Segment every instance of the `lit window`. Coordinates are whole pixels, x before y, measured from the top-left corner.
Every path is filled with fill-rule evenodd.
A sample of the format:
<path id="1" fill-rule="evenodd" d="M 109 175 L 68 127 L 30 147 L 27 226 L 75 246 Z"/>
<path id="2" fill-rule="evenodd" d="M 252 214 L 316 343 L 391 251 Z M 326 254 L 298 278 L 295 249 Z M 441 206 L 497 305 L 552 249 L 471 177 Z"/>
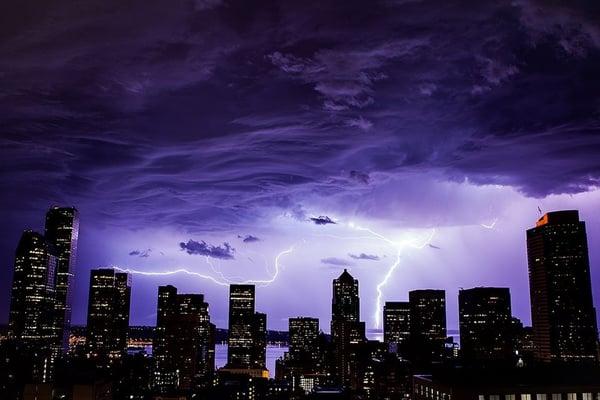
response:
<path id="1" fill-rule="evenodd" d="M 552 399 L 553 400 L 562 400 L 562 394 L 560 393 L 554 393 L 551 395 Z"/>
<path id="2" fill-rule="evenodd" d="M 567 396 L 567 400 L 577 400 L 577 393 L 568 393 Z"/>
<path id="3" fill-rule="evenodd" d="M 536 400 L 546 400 L 547 398 L 546 394 L 536 394 Z"/>
<path id="4" fill-rule="evenodd" d="M 515 394 L 506 394 L 505 396 L 505 400 L 515 400 L 515 396 L 516 398 Z"/>
<path id="5" fill-rule="evenodd" d="M 531 394 L 521 394 L 521 400 L 531 400 Z"/>

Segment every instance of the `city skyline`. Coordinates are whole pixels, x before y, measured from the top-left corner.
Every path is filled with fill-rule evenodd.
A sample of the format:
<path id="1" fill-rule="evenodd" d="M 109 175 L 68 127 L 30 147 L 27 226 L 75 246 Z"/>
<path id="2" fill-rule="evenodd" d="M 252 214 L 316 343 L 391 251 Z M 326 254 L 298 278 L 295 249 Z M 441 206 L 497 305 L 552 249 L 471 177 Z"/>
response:
<path id="1" fill-rule="evenodd" d="M 130 344 L 131 274 L 121 269 L 93 269 L 90 274 L 87 324 L 83 341 L 72 334 L 65 349 L 62 334 L 70 329 L 64 305 L 70 287 L 59 274 L 61 247 L 77 248 L 78 224 L 72 219 L 63 220 L 64 239 L 55 246 L 56 235 L 45 236 L 26 229 L 16 249 L 9 330 L 0 342 L 2 353 L 2 392 L 25 400 L 71 396 L 80 400 L 76 382 L 85 380 L 91 393 L 105 393 L 107 397 L 148 399 L 175 396 L 179 399 L 200 397 L 206 399 L 247 396 L 251 399 L 300 399 L 332 394 L 349 398 L 405 398 L 410 395 L 434 398 L 447 400 L 447 385 L 464 385 L 463 378 L 473 374 L 483 377 L 497 371 L 493 380 L 507 386 L 517 385 L 519 391 L 549 391 L 552 384 L 570 392 L 568 400 L 576 400 L 576 391 L 583 391 L 584 400 L 592 400 L 591 390 L 600 390 L 600 382 L 593 377 L 600 361 L 600 341 L 593 302 L 586 227 L 577 210 L 557 210 L 542 215 L 526 233 L 532 321 L 530 328 L 512 314 L 510 288 L 480 286 L 458 291 L 460 340 L 448 333 L 445 289 L 416 289 L 408 292 L 408 302 L 385 302 L 383 309 L 383 338 L 368 338 L 365 322 L 361 319 L 359 282 L 346 268 L 331 283 L 331 335 L 319 331 L 320 319 L 304 315 L 288 319 L 287 349 L 272 365 L 267 360 L 268 335 L 267 314 L 256 311 L 257 282 L 229 283 L 227 346 L 227 364 L 216 366 L 217 327 L 211 321 L 210 306 L 202 293 L 180 293 L 174 285 L 158 286 L 156 327 L 145 331 L 147 345 Z M 572 390 L 546 376 L 541 387 L 534 375 L 563 371 L 561 378 Z M 47 215 L 76 215 L 76 209 L 52 207 Z M 520 369 L 527 381 L 515 380 L 514 375 Z M 485 383 L 480 390 L 495 390 L 493 384 Z M 79 377 L 71 377 L 69 373 L 83 367 Z M 68 258 L 72 264 L 76 258 L 73 250 Z M 427 242 L 412 247 L 423 248 Z"/>
<path id="2" fill-rule="evenodd" d="M 277 254 L 293 249 L 280 257 L 282 268 L 276 280 L 257 297 L 257 308 L 269 314 L 268 326 L 283 330 L 287 317 L 313 311 L 327 325 L 327 282 L 346 267 L 361 281 L 361 314 L 369 329 L 381 324 L 379 309 L 385 300 L 407 300 L 402 294 L 417 288 L 439 288 L 447 291 L 449 327 L 457 328 L 458 288 L 480 285 L 511 287 L 514 313 L 526 323 L 530 323 L 525 249 L 521 238 L 541 211 L 578 209 L 588 225 L 592 279 L 600 277 L 600 194 L 598 102 L 600 80 L 594 78 L 600 64 L 599 4 L 584 1 L 564 4 L 542 0 L 499 2 L 464 2 L 380 1 L 368 6 L 358 1 L 306 2 L 250 2 L 239 0 L 153 0 L 149 3 L 93 0 L 77 7 L 66 4 L 7 5 L 1 14 L 0 47 L 0 220 L 0 322 L 6 323 L 14 249 L 24 228 L 42 231 L 44 222 L 39 213 L 54 204 L 78 207 L 81 222 L 73 300 L 73 323 L 85 323 L 87 277 L 91 269 L 115 266 L 151 274 L 185 268 L 220 280 L 220 274 L 240 280 L 271 280 Z M 156 286 L 170 283 L 187 292 L 202 292 L 213 305 L 216 326 L 227 326 L 226 287 L 207 280 L 180 274 L 167 277 L 133 276 L 132 321 L 143 326 L 154 322 Z M 595 307 L 600 310 L 600 289 L 594 288 Z M 390 240 L 374 236 L 356 227 L 370 229 Z M 393 269 L 401 246 L 401 262 Z M 344 240 L 347 236 L 369 239 Z"/>
<path id="3" fill-rule="evenodd" d="M 382 339 L 383 329 L 383 315 L 384 303 L 398 301 L 407 301 L 410 290 L 425 289 L 439 289 L 444 290 L 448 293 L 447 296 L 448 307 L 446 314 L 448 321 L 447 328 L 452 331 L 458 332 L 459 328 L 458 317 L 459 313 L 458 306 L 458 295 L 463 286 L 452 288 L 431 287 L 409 288 L 404 292 L 393 297 L 387 296 L 382 296 L 380 300 L 379 327 L 375 326 L 375 319 L 370 310 L 366 310 L 363 305 L 359 311 L 365 315 L 364 319 L 371 322 L 367 322 L 367 336 L 371 338 L 377 338 Z M 223 275 L 214 274 L 215 280 L 205 278 L 210 276 L 210 271 L 206 272 L 200 272 L 201 276 L 189 275 L 178 269 L 173 273 L 169 273 L 165 275 L 151 276 L 146 276 L 136 273 L 140 272 L 146 273 L 146 271 L 135 270 L 132 274 L 127 268 L 111 266 L 99 266 L 96 268 L 115 268 L 115 272 L 130 272 L 130 279 L 138 282 L 145 279 L 156 283 L 155 291 L 162 285 L 176 284 L 178 280 L 179 275 L 189 276 L 189 280 L 193 281 L 186 292 L 194 293 L 197 292 L 203 292 L 204 288 L 214 287 L 227 289 L 229 284 L 237 283 L 232 280 L 226 280 Z M 273 330 L 286 330 L 287 318 L 302 316 L 306 316 L 317 317 L 324 324 L 321 329 L 330 334 L 328 321 L 330 316 L 314 310 L 308 309 L 307 311 L 301 312 L 294 315 L 288 315 L 278 324 L 269 324 L 267 328 Z M 418 251 L 422 251 L 424 247 L 428 247 L 432 249 L 437 250 L 429 246 L 432 242 L 432 231 L 435 235 L 435 230 L 429 230 L 420 233 L 420 237 L 416 236 L 419 242 L 416 246 L 408 246 Z M 85 325 L 87 320 L 87 293 L 89 277 L 82 276 L 76 271 L 75 276 L 86 281 L 85 285 L 86 301 L 75 303 L 76 310 L 80 307 L 85 307 L 84 314 L 84 318 L 76 321 L 75 325 Z M 527 308 L 525 311 L 522 303 L 515 304 L 514 298 L 512 303 L 517 311 L 513 314 L 521 320 L 527 325 L 531 325 L 530 312 Z M 156 317 L 155 313 L 146 319 L 146 323 L 140 323 L 132 317 L 136 314 L 135 305 L 132 301 L 131 312 L 131 325 L 145 325 L 154 326 L 156 321 Z M 269 290 L 269 277 L 265 280 L 248 280 L 239 283 L 256 283 L 260 293 L 257 297 L 258 300 L 264 292 Z M 502 285 L 486 284 L 481 282 L 468 286 L 473 288 L 478 287 L 502 286 L 510 289 L 513 285 L 507 284 Z M 378 240 L 379 232 L 374 232 L 369 230 L 366 234 L 372 236 L 360 236 L 357 240 L 371 239 Z M 351 265 L 339 265 L 340 269 L 348 269 L 354 274 L 367 272 L 358 268 L 358 272 L 354 272 Z M 289 248 L 277 256 L 284 257 L 293 258 L 294 254 Z M 227 319 L 223 319 L 221 315 L 221 318 L 216 318 L 217 321 L 224 321 L 223 325 L 217 324 L 217 327 L 224 328 L 227 326 Z M 401 265 L 399 270 L 395 272 L 401 279 L 402 275 Z M 597 285 L 592 285 L 592 290 L 594 294 L 598 291 Z M 147 304 L 152 304 L 153 300 L 145 298 L 144 301 Z M 359 226 L 353 226 L 352 229 L 361 230 L 366 229 Z M 335 276 L 340 271 L 336 268 L 331 273 Z M 590 262 L 592 275 L 594 274 L 593 262 Z M 593 295 L 595 304 L 599 303 L 597 297 Z M 265 304 L 263 308 L 270 309 L 269 304 Z M 211 303 L 218 305 L 218 298 Z M 281 273 L 284 274 L 284 267 L 280 266 Z M 53 205 L 48 213 L 57 208 Z M 525 282 L 527 291 L 529 289 L 529 283 Z M 455 298 L 451 297 L 454 291 L 456 294 Z M 527 298 L 527 306 L 529 307 L 529 298 Z M 486 230 L 492 230 L 484 227 L 479 227 Z M 526 229 L 533 228 L 531 224 Z M 94 271 L 90 269 L 90 274 Z M 193 273 L 197 272 L 190 269 Z M 451 306 L 455 303 L 456 307 Z M 595 229 L 591 227 L 592 232 Z M 218 309 L 223 307 L 214 307 Z M 68 210 L 70 208 L 62 208 Z M 213 268 L 212 272 L 216 272 Z M 453 321 L 456 321 L 454 326 Z M 596 310 L 598 313 L 598 306 Z"/>

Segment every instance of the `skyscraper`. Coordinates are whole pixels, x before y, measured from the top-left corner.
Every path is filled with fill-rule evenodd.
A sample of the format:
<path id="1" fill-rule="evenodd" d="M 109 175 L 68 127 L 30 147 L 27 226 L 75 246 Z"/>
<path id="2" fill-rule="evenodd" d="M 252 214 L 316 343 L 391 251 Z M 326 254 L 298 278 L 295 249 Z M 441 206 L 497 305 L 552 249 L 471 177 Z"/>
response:
<path id="1" fill-rule="evenodd" d="M 205 301 L 203 294 L 178 294 L 176 288 L 170 285 L 158 287 L 157 323 L 153 349 L 153 353 L 155 360 L 154 385 L 158 391 L 163 393 L 180 390 L 189 390 L 207 385 L 210 381 L 214 372 L 214 325 L 210 323 L 209 306 Z"/>
<path id="2" fill-rule="evenodd" d="M 331 324 L 331 329 L 335 358 L 335 372 L 340 384 L 347 384 L 349 377 L 348 363 L 349 361 L 349 352 L 351 345 L 361 343 L 366 340 L 365 333 L 365 326 L 364 322 L 360 322 L 360 310 L 358 280 L 354 279 L 345 268 L 343 272 L 337 279 L 333 279 L 332 315 Z"/>
<path id="3" fill-rule="evenodd" d="M 54 335 L 59 338 L 63 353 L 67 348 L 67 344 L 71 319 L 71 308 L 75 265 L 76 261 L 78 239 L 79 223 L 78 211 L 73 207 L 55 207 L 50 208 L 46 215 L 45 230 L 46 238 L 54 247 L 57 256 L 56 277 L 55 312 Z"/>
<path id="4" fill-rule="evenodd" d="M 351 276 L 345 268 L 343 272 L 338 278 L 333 281 L 332 314 L 332 323 L 335 321 L 358 322 L 360 319 L 360 307 L 358 281 Z"/>
<path id="5" fill-rule="evenodd" d="M 396 351 L 405 356 L 410 335 L 410 302 L 386 302 L 383 310 L 384 342 L 388 348 Z"/>
<path id="6" fill-rule="evenodd" d="M 318 352 L 319 322 L 318 318 L 303 317 L 289 318 L 289 355 L 291 360 L 300 364 L 309 371 L 315 365 L 319 355 Z"/>
<path id="7" fill-rule="evenodd" d="M 409 292 L 410 314 L 410 328 L 411 345 L 414 361 L 418 363 L 422 363 L 426 364 L 433 361 L 441 361 L 444 351 L 444 345 L 446 337 L 446 319 L 445 290 L 440 290 L 427 289 L 425 290 L 414 290 Z"/>
<path id="8" fill-rule="evenodd" d="M 253 333 L 256 327 L 255 322 L 255 285 L 230 285 L 229 308 L 229 325 L 228 348 L 228 367 L 235 368 L 251 368 L 253 357 L 255 351 L 253 337 Z"/>
<path id="9" fill-rule="evenodd" d="M 459 291 L 459 307 L 460 341 L 463 358 L 466 362 L 487 361 L 510 361 L 513 352 L 512 323 L 510 293 L 508 288 L 479 287 Z"/>
<path id="10" fill-rule="evenodd" d="M 535 227 L 527 230 L 527 245 L 533 332 L 536 358 L 545 361 L 594 361 L 597 357 L 597 329 L 595 311 L 593 305 L 585 221 L 579 221 L 579 213 L 575 210 L 548 212 L 538 220 Z"/>
<path id="11" fill-rule="evenodd" d="M 87 321 L 87 333 L 86 346 L 89 357 L 96 360 L 100 366 L 108 366 L 114 361 L 119 359 L 125 354 L 127 347 L 127 339 L 129 323 L 131 288 L 129 274 L 117 272 L 113 269 L 91 269 Z"/>
<path id="12" fill-rule="evenodd" d="M 41 234 L 27 229 L 22 235 L 16 251 L 9 318 L 9 338 L 13 339 L 31 349 L 37 354 L 31 367 L 33 381 L 44 382 L 52 378 L 51 366 L 56 355 L 54 350 L 57 345 L 53 330 L 54 324 L 54 310 L 56 257 L 52 246 Z"/>
<path id="13" fill-rule="evenodd" d="M 263 313 L 255 312 L 254 317 L 252 335 L 252 349 L 251 368 L 260 369 L 266 369 L 266 357 L 267 335 L 267 315 Z"/>

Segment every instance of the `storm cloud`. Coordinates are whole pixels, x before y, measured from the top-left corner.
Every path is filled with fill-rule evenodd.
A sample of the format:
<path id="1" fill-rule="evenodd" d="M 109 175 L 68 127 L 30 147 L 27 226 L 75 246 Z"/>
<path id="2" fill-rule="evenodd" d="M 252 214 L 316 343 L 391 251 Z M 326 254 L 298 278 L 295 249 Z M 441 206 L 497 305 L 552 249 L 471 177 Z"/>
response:
<path id="1" fill-rule="evenodd" d="M 142 1 L 92 0 L 80 3 L 26 1 L 3 4 L 0 19 L 0 215 L 3 221 L 0 262 L 10 266 L 19 234 L 26 226 L 39 226 L 39 212 L 52 204 L 76 205 L 82 214 L 82 226 L 104 232 L 164 230 L 184 238 L 211 238 L 216 245 L 190 239 L 178 247 L 184 252 L 228 260 L 239 254 L 225 241 L 242 232 L 255 232 L 262 242 L 242 247 L 249 252 L 263 245 L 285 248 L 302 238 L 277 243 L 267 232 L 274 224 L 296 232 L 296 223 L 320 231 L 340 230 L 353 220 L 395 229 L 479 225 L 482 216 L 495 218 L 496 190 L 542 200 L 560 194 L 578 194 L 596 190 L 600 185 L 600 4 L 596 2 L 559 2 L 546 0 L 482 1 L 252 1 L 236 0 Z M 162 246 L 145 240 L 117 250 L 131 262 L 143 246 Z M 93 265 L 104 256 L 90 249 L 81 264 Z M 8 292 L 11 271 L 4 269 L 0 281 Z"/>
<path id="2" fill-rule="evenodd" d="M 233 259 L 234 257 L 235 249 L 231 247 L 229 243 L 224 242 L 222 246 L 218 245 L 212 245 L 208 244 L 204 241 L 197 241 L 190 239 L 186 242 L 180 242 L 179 244 L 180 248 L 188 254 L 193 255 L 201 255 L 221 259 Z"/>

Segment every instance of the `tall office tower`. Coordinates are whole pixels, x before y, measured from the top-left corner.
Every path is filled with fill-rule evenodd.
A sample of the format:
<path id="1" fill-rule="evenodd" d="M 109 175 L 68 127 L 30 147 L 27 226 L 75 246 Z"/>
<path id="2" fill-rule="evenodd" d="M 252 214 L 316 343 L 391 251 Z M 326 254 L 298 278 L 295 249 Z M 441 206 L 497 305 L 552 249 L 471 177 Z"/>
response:
<path id="1" fill-rule="evenodd" d="M 258 369 L 266 369 L 266 357 L 267 335 L 267 315 L 263 313 L 255 312 L 254 317 L 252 335 L 252 354 L 251 367 Z"/>
<path id="2" fill-rule="evenodd" d="M 510 361 L 513 354 L 512 322 L 510 293 L 508 288 L 483 287 L 459 290 L 459 310 L 460 340 L 463 359 L 467 362 L 490 361 Z"/>
<path id="3" fill-rule="evenodd" d="M 210 323 L 209 306 L 205 301 L 203 294 L 178 294 L 176 288 L 170 285 L 158 287 L 157 323 L 153 347 L 153 352 L 155 360 L 154 385 L 157 390 L 162 393 L 183 390 L 190 390 L 202 387 L 210 383 L 214 372 L 214 342 L 215 326 Z"/>
<path id="4" fill-rule="evenodd" d="M 359 297 L 358 280 L 354 279 L 345 268 L 343 272 L 338 278 L 333 280 L 332 316 L 332 322 L 335 320 L 341 320 L 349 322 L 358 322 L 360 319 L 360 308 Z"/>
<path id="5" fill-rule="evenodd" d="M 71 317 L 71 309 L 75 263 L 76 263 L 77 248 L 79 227 L 79 220 L 78 211 L 73 207 L 53 207 L 46 213 L 45 232 L 45 237 L 55 248 L 57 258 L 56 275 L 55 315 L 54 334 L 58 339 L 64 353 L 67 349 Z"/>
<path id="6" fill-rule="evenodd" d="M 253 363 L 255 349 L 253 345 L 253 333 L 255 329 L 255 285 L 230 285 L 229 308 L 229 325 L 228 348 L 228 368 L 250 368 Z"/>
<path id="7" fill-rule="evenodd" d="M 409 292 L 409 301 L 411 310 L 410 315 L 410 325 L 411 348 L 413 352 L 414 361 L 418 363 L 425 364 L 441 360 L 443 356 L 446 336 L 446 319 L 445 290 L 415 290 Z"/>
<path id="8" fill-rule="evenodd" d="M 88 307 L 86 344 L 88 356 L 97 361 L 100 366 L 107 367 L 126 354 L 129 322 L 131 289 L 130 276 L 126 273 L 117 272 L 113 269 L 91 269 Z"/>
<path id="9" fill-rule="evenodd" d="M 410 336 L 410 302 L 386 302 L 383 311 L 384 337 L 384 342 L 388 348 L 394 350 L 400 354 L 406 356 L 407 347 Z"/>
<path id="10" fill-rule="evenodd" d="M 535 227 L 527 230 L 527 246 L 533 331 L 536 358 L 543 361 L 593 361 L 597 359 L 597 329 L 595 311 L 593 305 L 585 222 L 579 220 L 579 213 L 575 210 L 548 212 L 538 220 Z"/>
<path id="11" fill-rule="evenodd" d="M 45 382 L 51 380 L 53 360 L 55 356 L 54 351 L 56 344 L 53 334 L 56 258 L 52 247 L 41 234 L 26 229 L 22 235 L 16 251 L 9 318 L 9 327 L 8 336 L 36 353 L 31 365 L 32 379 L 37 382 Z"/>
<path id="12" fill-rule="evenodd" d="M 332 315 L 331 326 L 331 330 L 335 356 L 335 373 L 340 383 L 346 384 L 349 378 L 348 371 L 348 355 L 349 349 L 352 344 L 362 343 L 366 340 L 364 322 L 360 322 L 360 312 L 358 280 L 354 279 L 345 268 L 343 272 L 337 279 L 333 279 Z"/>
<path id="13" fill-rule="evenodd" d="M 317 361 L 319 357 L 319 321 L 317 318 L 303 317 L 289 318 L 289 356 L 292 361 L 297 364 L 303 372 L 314 372 Z"/>

